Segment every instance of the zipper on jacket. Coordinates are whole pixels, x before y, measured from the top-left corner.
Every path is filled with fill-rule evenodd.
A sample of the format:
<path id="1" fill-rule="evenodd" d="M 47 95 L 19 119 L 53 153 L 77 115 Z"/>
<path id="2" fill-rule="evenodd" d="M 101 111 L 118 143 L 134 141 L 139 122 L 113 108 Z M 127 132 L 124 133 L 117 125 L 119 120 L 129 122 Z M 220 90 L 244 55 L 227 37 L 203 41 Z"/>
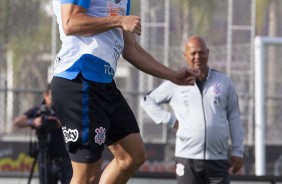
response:
<path id="1" fill-rule="evenodd" d="M 203 95 L 204 85 L 202 91 L 199 89 L 200 90 L 202 105 L 202 109 L 203 113 L 205 130 L 204 137 L 204 146 L 203 151 L 204 157 L 203 168 L 205 172 L 207 168 L 205 167 L 207 167 L 206 160 L 206 151 L 207 147 L 206 149 L 207 145 L 207 129 L 205 112 L 204 103 L 204 98 L 203 100 L 204 96 Z"/>
<path id="2" fill-rule="evenodd" d="M 204 143 L 204 151 L 203 149 L 204 155 L 204 160 L 206 160 L 206 150 L 207 144 L 206 146 L 207 142 L 207 126 L 205 112 L 204 103 L 203 96 L 203 92 L 201 92 L 202 107 L 204 119 L 205 133 L 204 137 L 205 136 L 204 140 L 205 138 Z"/>
<path id="3" fill-rule="evenodd" d="M 205 82 L 201 87 L 201 89 L 197 83 L 197 86 L 199 90 L 201 95 L 202 107 L 204 119 L 205 133 L 204 144 L 204 148 L 203 152 L 204 156 L 204 160 L 206 160 L 206 150 L 207 144 L 206 146 L 207 142 L 207 126 L 205 112 L 204 103 L 204 99 L 202 98 L 204 98 L 203 94 L 204 88 L 206 84 L 206 80 Z"/>

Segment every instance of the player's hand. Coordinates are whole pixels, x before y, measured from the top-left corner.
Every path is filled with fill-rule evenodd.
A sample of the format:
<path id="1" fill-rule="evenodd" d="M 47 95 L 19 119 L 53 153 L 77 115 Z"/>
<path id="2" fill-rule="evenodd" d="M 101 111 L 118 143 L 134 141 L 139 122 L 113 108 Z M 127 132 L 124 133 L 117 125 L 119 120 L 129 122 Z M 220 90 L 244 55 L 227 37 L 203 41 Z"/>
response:
<path id="1" fill-rule="evenodd" d="M 231 165 L 229 169 L 229 173 L 232 174 L 237 174 L 235 173 L 239 172 L 243 165 L 243 159 L 239 157 L 233 156 L 231 156 L 230 161 Z"/>
<path id="2" fill-rule="evenodd" d="M 140 17 L 132 15 L 130 16 L 123 16 L 122 19 L 122 27 L 124 31 L 126 31 L 134 33 L 140 36 L 141 34 L 141 21 Z"/>
<path id="3" fill-rule="evenodd" d="M 194 69 L 192 70 L 185 67 L 180 68 L 177 72 L 176 70 L 175 74 L 171 80 L 174 83 L 180 85 L 194 85 L 195 81 L 197 77 L 200 73 L 200 70 L 196 69 Z"/>
<path id="4" fill-rule="evenodd" d="M 38 117 L 34 118 L 31 126 L 32 126 L 36 128 L 40 127 L 41 125 L 41 117 Z"/>

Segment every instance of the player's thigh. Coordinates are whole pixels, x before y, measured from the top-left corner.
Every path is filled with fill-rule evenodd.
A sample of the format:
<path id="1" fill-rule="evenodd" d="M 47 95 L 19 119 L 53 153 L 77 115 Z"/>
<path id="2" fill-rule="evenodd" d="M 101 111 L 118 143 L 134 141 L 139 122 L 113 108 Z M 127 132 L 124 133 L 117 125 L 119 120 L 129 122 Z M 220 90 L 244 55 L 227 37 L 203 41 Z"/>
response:
<path id="1" fill-rule="evenodd" d="M 145 158 L 145 149 L 143 141 L 141 137 L 140 133 L 132 133 L 124 137 L 118 141 L 109 146 L 108 147 L 115 157 L 117 157 L 121 159 L 129 159 L 129 158 L 133 159 L 138 158 L 136 159 L 144 160 Z"/>
<path id="2" fill-rule="evenodd" d="M 118 89 L 115 89 L 114 92 L 116 98 L 115 101 L 114 105 L 114 109 L 109 116 L 110 122 L 110 132 L 109 132 L 107 137 L 106 144 L 109 146 L 127 136 L 130 134 L 134 133 L 138 133 L 140 132 L 138 124 L 134 115 L 131 109 L 123 96 Z"/>

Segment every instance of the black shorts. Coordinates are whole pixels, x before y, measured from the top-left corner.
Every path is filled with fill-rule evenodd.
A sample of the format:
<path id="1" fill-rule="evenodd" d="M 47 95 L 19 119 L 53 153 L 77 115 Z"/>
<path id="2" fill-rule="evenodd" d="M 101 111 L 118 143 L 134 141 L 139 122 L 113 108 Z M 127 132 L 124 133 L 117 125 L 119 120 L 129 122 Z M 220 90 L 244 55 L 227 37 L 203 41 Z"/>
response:
<path id="1" fill-rule="evenodd" d="M 114 82 L 110 83 L 99 83 L 87 80 L 80 74 L 75 80 L 70 80 L 58 77 L 54 77 L 51 83 L 52 101 L 57 114 L 61 122 L 67 149 L 69 153 L 71 160 L 80 163 L 89 163 L 94 162 L 100 159 L 105 145 L 110 145 L 124 137 L 132 133 L 140 133 L 137 122 L 133 113 L 126 101 L 116 86 Z"/>
<path id="2" fill-rule="evenodd" d="M 230 164 L 228 160 L 203 160 L 191 159 L 176 157 L 176 171 L 177 183 L 180 184 L 229 184 L 230 182 L 230 178 L 228 171 Z"/>

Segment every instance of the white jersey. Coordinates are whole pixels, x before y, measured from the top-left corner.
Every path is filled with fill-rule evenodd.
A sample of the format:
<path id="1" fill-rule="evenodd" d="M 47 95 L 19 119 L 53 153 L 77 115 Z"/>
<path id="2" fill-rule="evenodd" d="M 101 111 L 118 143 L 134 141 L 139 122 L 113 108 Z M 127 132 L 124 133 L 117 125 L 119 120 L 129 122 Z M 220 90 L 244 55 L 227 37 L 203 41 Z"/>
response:
<path id="1" fill-rule="evenodd" d="M 146 113 L 158 124 L 163 123 L 172 127 L 177 118 L 179 125 L 176 135 L 176 148 L 175 155 L 182 158 L 195 159 L 220 160 L 227 159 L 229 132 L 231 137 L 232 147 L 231 154 L 234 156 L 243 157 L 243 126 L 240 117 L 236 92 L 230 79 L 223 74 L 209 68 L 209 73 L 203 88 L 202 94 L 196 84 L 193 86 L 180 86 L 168 81 L 165 82 L 147 95 L 141 100 L 141 105 Z M 164 109 L 161 104 L 166 103 L 170 105 L 174 111 L 173 113 Z"/>
<path id="2" fill-rule="evenodd" d="M 53 0 L 53 5 L 54 11 L 57 17 L 57 21 L 59 26 L 60 38 L 62 42 L 62 47 L 56 58 L 54 66 L 54 75 L 70 79 L 75 78 L 80 71 L 88 80 L 100 82 L 111 82 L 112 79 L 116 71 L 117 62 L 121 54 L 124 47 L 123 32 L 121 28 L 116 28 L 97 34 L 90 36 L 68 36 L 64 34 L 61 17 L 61 4 L 73 4 L 81 6 L 87 10 L 86 14 L 97 17 L 120 16 L 128 15 L 130 8 L 130 0 Z"/>

